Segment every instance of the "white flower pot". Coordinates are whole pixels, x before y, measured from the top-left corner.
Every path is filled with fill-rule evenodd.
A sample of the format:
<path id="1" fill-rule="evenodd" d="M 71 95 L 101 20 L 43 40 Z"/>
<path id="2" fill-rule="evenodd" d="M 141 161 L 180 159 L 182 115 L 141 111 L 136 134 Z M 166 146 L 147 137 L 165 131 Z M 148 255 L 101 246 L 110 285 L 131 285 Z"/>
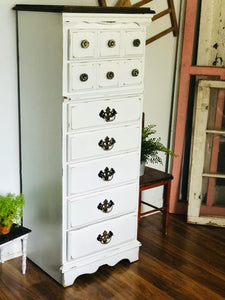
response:
<path id="1" fill-rule="evenodd" d="M 145 162 L 141 162 L 140 165 L 140 176 L 143 176 L 144 175 L 145 167 Z"/>

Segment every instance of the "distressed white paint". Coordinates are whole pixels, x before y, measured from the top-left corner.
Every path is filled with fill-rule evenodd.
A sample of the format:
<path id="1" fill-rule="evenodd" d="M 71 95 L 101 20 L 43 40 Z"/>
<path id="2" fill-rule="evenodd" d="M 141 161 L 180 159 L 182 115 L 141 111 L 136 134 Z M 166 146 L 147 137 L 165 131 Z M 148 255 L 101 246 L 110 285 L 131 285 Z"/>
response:
<path id="1" fill-rule="evenodd" d="M 210 66 L 214 65 L 220 67 L 225 67 L 225 9 L 224 0 L 203 0 L 201 6 L 200 30 L 198 48 L 197 65 Z"/>
<path id="2" fill-rule="evenodd" d="M 210 92 L 210 88 L 225 88 L 225 81 L 214 81 L 200 80 L 199 82 L 197 94 L 194 111 L 195 112 L 194 123 L 194 127 L 192 141 L 191 159 L 190 166 L 189 182 L 188 201 L 188 222 L 191 223 L 219 226 L 225 226 L 225 218 L 216 216 L 200 216 L 200 209 L 202 201 L 202 186 L 203 176 L 217 178 L 224 178 L 224 175 L 220 174 L 211 174 L 202 172 L 204 168 L 205 154 L 206 134 L 207 124 L 209 112 Z M 223 134 L 223 131 L 220 131 L 220 134 Z"/>
<path id="3" fill-rule="evenodd" d="M 0 108 L 0 138 L 1 142 L 0 153 L 0 193 L 5 193 L 9 192 L 19 193 L 19 175 L 18 130 L 17 91 L 17 73 L 15 13 L 11 8 L 19 2 L 15 0 L 0 0 L 0 27 L 1 45 L 5 45 L 1 47 L 0 64 L 1 65 L 0 72 L 1 93 Z M 146 124 L 152 123 L 157 125 L 158 136 L 162 136 L 162 142 L 166 145 L 168 136 L 169 114 L 172 96 L 174 67 L 176 60 L 176 45 L 177 39 L 171 33 L 151 44 L 146 47 L 145 82 L 145 95 L 144 108 L 146 120 Z M 152 36 L 170 25 L 169 15 L 155 22 L 148 28 L 148 37 Z M 159 205 L 162 197 L 160 189 L 156 188 L 149 191 L 145 191 L 143 197 L 145 201 L 154 201 L 155 205 Z M 97 0 L 64 0 L 63 5 L 97 5 Z M 149 6 L 157 12 L 167 8 L 167 1 L 157 1 L 155 0 L 144 6 Z M 19 255 L 20 244 L 8 250 L 10 258 Z M 174 0 L 177 16 L 179 19 L 180 0 Z M 34 4 L 33 0 L 20 0 L 19 4 Z M 48 0 L 48 4 L 62 4 L 62 0 Z M 35 4 L 46 4 L 46 0 L 36 0 Z M 165 165 L 153 165 L 153 167 L 164 170 Z M 107 0 L 113 5 L 117 2 L 114 0 Z M 163 161 L 165 162 L 165 156 L 162 156 Z"/>
<path id="4" fill-rule="evenodd" d="M 109 56 L 102 63 L 102 57 L 83 58 L 82 62 L 73 57 L 73 72 L 67 76 L 71 63 L 68 59 L 68 31 L 83 29 L 83 24 L 97 35 L 113 20 L 118 24 L 118 31 L 121 36 L 123 31 L 135 28 L 138 34 L 145 32 L 145 20 L 148 24 L 150 16 L 140 15 L 127 15 L 71 14 L 27 12 L 19 12 L 19 47 L 21 122 L 22 168 L 22 177 L 23 191 L 27 202 L 24 208 L 24 225 L 32 229 L 32 236 L 29 242 L 28 255 L 34 262 L 56 280 L 66 286 L 76 279 L 77 274 L 93 272 L 93 265 L 116 264 L 115 256 L 118 259 L 126 258 L 132 260 L 138 257 L 137 225 L 138 195 L 141 132 L 142 94 L 138 94 L 138 85 L 143 85 L 144 53 L 130 57 L 128 62 L 126 51 L 121 51 L 125 57 L 117 58 Z M 68 139 L 73 135 L 101 132 L 107 129 L 123 130 L 128 129 L 127 135 L 131 126 L 138 128 L 138 134 L 130 150 L 127 142 L 121 154 L 113 152 L 105 157 L 96 156 L 88 157 L 83 156 L 81 147 L 76 161 L 71 161 L 68 155 Z M 128 192 L 131 185 L 136 187 L 133 191 L 133 202 L 130 209 L 115 203 L 118 208 L 115 216 L 100 219 L 96 211 L 98 205 L 78 209 L 83 213 L 80 223 L 75 220 L 70 211 L 81 198 L 93 199 L 97 193 L 104 194 L 104 200 L 125 201 L 122 197 L 110 199 L 106 198 L 111 189 L 115 197 L 120 192 Z M 126 73 L 131 73 L 132 68 L 140 68 L 140 72 L 135 80 L 129 75 L 118 81 L 119 85 L 113 83 L 110 88 L 114 89 L 114 94 L 105 96 L 109 92 L 106 74 L 117 62 L 121 68 L 113 70 L 118 78 Z M 89 83 L 83 87 L 80 75 L 93 69 L 96 73 L 88 78 Z M 108 106 L 116 111 L 116 116 L 112 115 L 109 120 L 102 115 Z M 107 238 L 107 243 L 102 243 L 97 237 L 112 230 L 113 236 Z M 100 174 L 106 172 L 107 168 L 115 173 L 104 179 Z M 103 253 L 107 250 L 111 251 L 111 259 Z M 90 147 L 91 149 L 100 142 L 98 138 Z M 91 222 L 89 216 L 89 208 L 93 209 Z M 145 43 L 145 37 L 142 36 L 141 44 Z M 76 228 L 67 225 L 76 223 Z M 78 266 L 81 258 L 83 264 Z M 100 70 L 104 65 L 104 73 Z M 98 41 L 96 47 L 101 47 Z M 123 98 L 119 95 L 123 91 Z M 72 149 L 76 152 L 80 148 Z M 121 47 L 126 48 L 122 42 Z"/>

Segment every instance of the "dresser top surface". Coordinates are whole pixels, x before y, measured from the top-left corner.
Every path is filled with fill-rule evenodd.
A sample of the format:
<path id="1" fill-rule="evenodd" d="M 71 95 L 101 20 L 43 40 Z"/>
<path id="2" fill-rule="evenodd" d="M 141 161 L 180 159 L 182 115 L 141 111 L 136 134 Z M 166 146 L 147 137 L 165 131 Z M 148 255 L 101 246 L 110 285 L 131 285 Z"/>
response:
<path id="1" fill-rule="evenodd" d="M 65 13 L 102 13 L 107 14 L 105 13 L 118 14 L 151 14 L 155 13 L 154 11 L 149 8 L 124 7 L 109 7 L 87 6 L 76 6 L 54 5 L 32 5 L 22 4 L 18 4 L 13 7 L 14 10 L 21 11 L 31 11 L 44 12 Z"/>

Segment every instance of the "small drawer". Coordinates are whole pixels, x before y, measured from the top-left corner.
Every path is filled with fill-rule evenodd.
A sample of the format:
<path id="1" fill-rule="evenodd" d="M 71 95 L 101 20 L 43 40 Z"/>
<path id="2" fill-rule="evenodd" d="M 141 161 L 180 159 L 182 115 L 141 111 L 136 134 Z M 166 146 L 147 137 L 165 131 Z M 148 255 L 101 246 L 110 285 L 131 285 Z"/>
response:
<path id="1" fill-rule="evenodd" d="M 140 160 L 138 152 L 132 152 L 132 153 L 120 155 L 108 158 L 102 159 L 98 159 L 86 162 L 74 164 L 68 166 L 68 196 L 76 195 L 77 194 L 97 190 L 110 188 L 113 186 L 135 180 L 137 180 L 139 176 L 139 160 Z"/>
<path id="2" fill-rule="evenodd" d="M 67 136 L 67 161 L 70 162 L 74 161 L 88 158 L 108 156 L 122 151 L 136 150 L 140 142 L 140 127 L 137 125 L 133 126 L 126 126 L 114 128 L 110 128 L 102 130 L 96 131 L 86 132 L 70 135 Z"/>
<path id="3" fill-rule="evenodd" d="M 97 127 L 108 126 L 140 120 L 141 116 L 142 102 L 142 97 L 130 97 L 119 99 L 114 99 L 99 101 L 92 101 L 80 103 L 68 104 L 68 131 L 72 132 L 76 130 L 81 129 L 92 127 Z"/>
<path id="4" fill-rule="evenodd" d="M 139 31 L 127 31 L 125 34 L 125 55 L 140 55 L 144 54 L 145 42 L 145 34 L 143 31 L 137 32 Z"/>
<path id="5" fill-rule="evenodd" d="M 94 32 L 84 32 L 86 31 L 81 32 L 79 32 L 71 30 L 69 32 L 69 59 L 71 60 L 75 60 L 81 58 L 95 57 L 96 56 L 97 42 L 96 33 Z"/>
<path id="6" fill-rule="evenodd" d="M 96 87 L 96 65 L 93 63 L 82 63 L 78 64 L 76 63 L 72 63 L 70 64 L 69 65 L 69 92 L 76 92 L 80 90 L 87 90 L 92 89 Z"/>
<path id="7" fill-rule="evenodd" d="M 120 64 L 114 61 L 114 62 L 109 61 L 111 62 L 106 62 L 100 63 L 97 65 L 98 81 L 98 86 L 99 88 L 114 87 L 118 87 L 119 85 L 119 80 Z"/>
<path id="8" fill-rule="evenodd" d="M 122 84 L 123 86 L 138 85 L 143 85 L 143 61 L 141 60 L 127 60 L 123 62 L 123 68 L 121 68 L 122 72 Z"/>
<path id="9" fill-rule="evenodd" d="M 68 246 L 67 259 L 71 260 L 75 259 L 92 254 L 97 252 L 106 250 L 115 246 L 135 240 L 136 240 L 137 228 L 136 230 L 137 222 L 137 215 L 129 215 L 123 217 L 103 222 L 80 229 L 68 232 Z"/>
<path id="10" fill-rule="evenodd" d="M 120 54 L 120 43 L 121 45 L 120 36 L 120 32 L 106 31 L 104 32 L 100 32 L 100 38 L 99 36 L 100 42 L 100 47 L 99 52 L 100 50 L 100 56 L 104 57 L 109 56 L 119 56 Z"/>
<path id="11" fill-rule="evenodd" d="M 138 202 L 138 183 L 127 185 L 100 193 L 94 194 L 90 196 L 82 197 L 68 200 L 68 229 L 77 228 L 108 219 L 136 211 Z"/>

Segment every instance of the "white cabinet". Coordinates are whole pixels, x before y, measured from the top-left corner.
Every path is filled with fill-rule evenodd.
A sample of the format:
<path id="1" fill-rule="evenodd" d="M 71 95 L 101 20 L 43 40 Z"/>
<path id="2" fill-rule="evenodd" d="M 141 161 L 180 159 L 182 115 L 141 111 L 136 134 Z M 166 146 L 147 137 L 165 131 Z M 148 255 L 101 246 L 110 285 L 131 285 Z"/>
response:
<path id="1" fill-rule="evenodd" d="M 21 183 L 26 202 L 24 210 L 24 225 L 32 229 L 32 233 L 28 246 L 28 257 L 52 277 L 65 286 L 71 285 L 79 275 L 96 271 L 103 264 L 113 265 L 122 259 L 128 259 L 132 262 L 138 259 L 139 248 L 140 244 L 137 240 L 137 220 L 139 181 L 140 141 L 143 92 L 145 28 L 151 17 L 149 9 L 124 9 L 117 15 L 118 8 L 106 8 L 93 12 L 87 7 L 82 8 L 58 6 L 17 5 L 15 9 L 18 15 L 18 32 L 21 136 Z"/>

